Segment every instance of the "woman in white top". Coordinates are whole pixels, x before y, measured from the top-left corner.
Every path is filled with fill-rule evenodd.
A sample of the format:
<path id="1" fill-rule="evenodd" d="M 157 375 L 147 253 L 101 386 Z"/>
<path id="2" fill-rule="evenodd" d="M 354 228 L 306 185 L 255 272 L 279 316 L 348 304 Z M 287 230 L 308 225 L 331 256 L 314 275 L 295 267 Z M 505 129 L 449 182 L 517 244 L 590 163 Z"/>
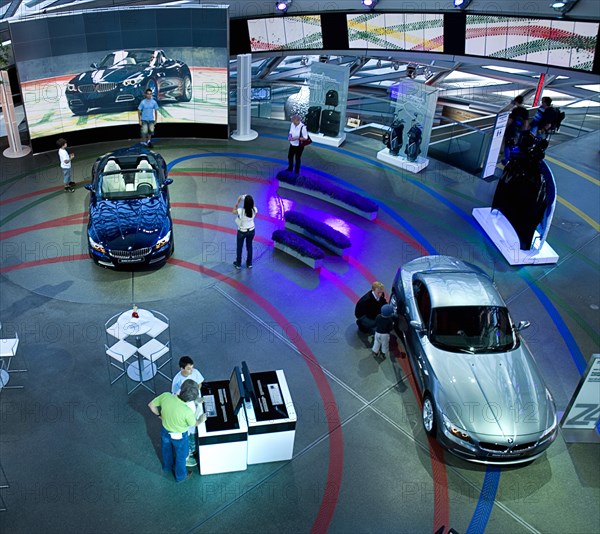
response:
<path id="1" fill-rule="evenodd" d="M 255 207 L 252 195 L 240 195 L 232 211 L 236 216 L 236 223 L 238 227 L 237 236 L 237 240 L 236 261 L 233 263 L 237 270 L 241 268 L 241 260 L 243 244 L 246 243 L 247 258 L 246 263 L 247 268 L 252 268 L 253 252 L 252 243 L 255 233 L 255 227 L 254 220 L 258 209 Z M 243 200 L 243 206 L 241 209 L 239 205 Z"/>
<path id="2" fill-rule="evenodd" d="M 293 166 L 295 174 L 299 174 L 300 169 L 301 157 L 304 147 L 301 145 L 300 140 L 304 140 L 309 136 L 305 125 L 303 124 L 299 115 L 296 114 L 291 117 L 291 123 L 288 138 L 290 144 L 288 154 L 288 171 L 292 172 Z M 295 159 L 295 167 L 294 164 L 294 157 Z"/>

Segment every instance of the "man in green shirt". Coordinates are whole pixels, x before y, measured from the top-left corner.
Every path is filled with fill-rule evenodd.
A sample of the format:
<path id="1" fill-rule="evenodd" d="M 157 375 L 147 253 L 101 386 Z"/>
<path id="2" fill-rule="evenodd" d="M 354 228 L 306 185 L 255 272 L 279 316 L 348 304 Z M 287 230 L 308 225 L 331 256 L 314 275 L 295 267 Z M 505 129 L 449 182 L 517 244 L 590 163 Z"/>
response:
<path id="1" fill-rule="evenodd" d="M 199 388 L 197 383 L 189 379 L 184 381 L 178 395 L 166 392 L 153 399 L 148 405 L 149 409 L 162 420 L 161 437 L 161 445 L 163 469 L 166 472 L 174 471 L 176 481 L 180 482 L 192 475 L 186 471 L 186 459 L 188 455 L 188 427 L 200 424 L 206 420 L 205 414 L 197 421 L 194 413 L 185 403 L 196 400 L 199 396 Z"/>

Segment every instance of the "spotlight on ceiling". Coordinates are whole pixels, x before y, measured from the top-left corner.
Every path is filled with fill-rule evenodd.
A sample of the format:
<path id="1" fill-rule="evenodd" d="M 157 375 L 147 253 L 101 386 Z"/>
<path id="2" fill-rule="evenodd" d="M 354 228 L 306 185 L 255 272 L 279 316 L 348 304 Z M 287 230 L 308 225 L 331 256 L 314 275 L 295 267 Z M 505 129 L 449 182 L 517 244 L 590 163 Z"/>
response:
<path id="1" fill-rule="evenodd" d="M 378 0 L 362 0 L 362 5 L 370 9 L 374 9 L 378 2 Z"/>
<path id="2" fill-rule="evenodd" d="M 549 5 L 556 11 L 563 15 L 567 13 L 576 5 L 579 0 L 558 0 Z"/>
<path id="3" fill-rule="evenodd" d="M 462 9 L 466 9 L 471 2 L 473 0 L 454 0 L 454 7 L 457 8 Z"/>
<path id="4" fill-rule="evenodd" d="M 292 2 L 292 0 L 281 0 L 276 2 L 275 7 L 277 11 L 282 13 L 286 13 L 289 7 Z"/>

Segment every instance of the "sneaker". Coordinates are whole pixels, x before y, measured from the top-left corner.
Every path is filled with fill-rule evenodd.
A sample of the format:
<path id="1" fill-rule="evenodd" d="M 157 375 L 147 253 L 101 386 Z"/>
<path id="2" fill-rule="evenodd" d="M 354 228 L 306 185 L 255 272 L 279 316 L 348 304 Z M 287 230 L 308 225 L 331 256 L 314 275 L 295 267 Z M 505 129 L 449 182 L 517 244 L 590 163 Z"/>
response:
<path id="1" fill-rule="evenodd" d="M 152 142 L 150 141 L 149 140 L 146 144 L 146 145 L 148 148 L 152 148 L 153 146 Z"/>
<path id="2" fill-rule="evenodd" d="M 234 267 L 239 270 L 240 268 L 241 270 L 241 265 L 239 263 L 235 262 L 233 262 Z"/>
<path id="3" fill-rule="evenodd" d="M 197 464 L 197 460 L 192 456 L 188 456 L 188 457 L 186 460 L 186 467 L 195 467 L 199 464 Z"/>
<path id="4" fill-rule="evenodd" d="M 247 267 L 249 269 L 251 269 L 253 267 L 252 264 L 248 264 Z"/>
<path id="5" fill-rule="evenodd" d="M 69 186 L 65 186 L 64 190 L 66 191 L 64 192 L 71 192 L 71 193 L 75 191 L 75 189 Z"/>
<path id="6" fill-rule="evenodd" d="M 71 181 L 70 181 L 68 185 L 71 187 L 73 187 L 77 184 L 75 182 Z"/>

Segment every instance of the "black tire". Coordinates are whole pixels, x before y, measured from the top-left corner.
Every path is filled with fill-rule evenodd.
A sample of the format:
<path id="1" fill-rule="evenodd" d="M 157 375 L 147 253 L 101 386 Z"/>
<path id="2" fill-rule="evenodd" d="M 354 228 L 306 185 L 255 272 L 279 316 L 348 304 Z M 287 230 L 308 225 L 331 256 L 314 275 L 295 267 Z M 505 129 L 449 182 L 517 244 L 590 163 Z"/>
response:
<path id="1" fill-rule="evenodd" d="M 187 102 L 191 101 L 192 97 L 192 85 L 191 78 L 186 75 L 183 80 L 183 86 L 182 95 L 176 98 L 180 102 Z"/>
<path id="2" fill-rule="evenodd" d="M 436 424 L 437 424 L 435 412 L 435 404 L 429 393 L 426 393 L 423 400 L 422 413 L 422 420 L 425 431 L 430 437 L 435 437 L 436 433 Z"/>

